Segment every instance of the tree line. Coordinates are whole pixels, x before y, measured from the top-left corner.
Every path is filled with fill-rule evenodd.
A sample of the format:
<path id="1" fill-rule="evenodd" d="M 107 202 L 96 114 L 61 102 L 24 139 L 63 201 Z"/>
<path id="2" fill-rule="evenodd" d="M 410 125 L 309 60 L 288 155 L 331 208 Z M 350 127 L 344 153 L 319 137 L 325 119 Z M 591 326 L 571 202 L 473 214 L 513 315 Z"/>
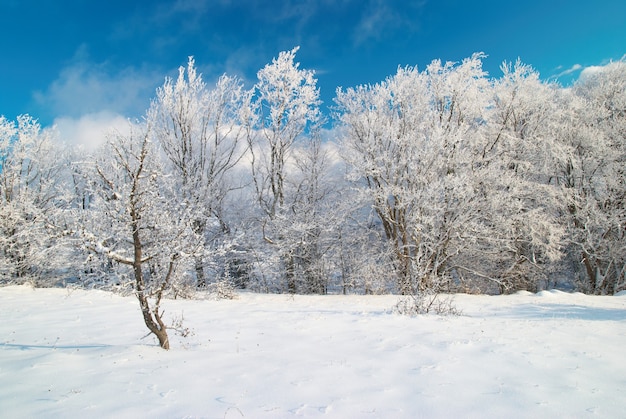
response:
<path id="1" fill-rule="evenodd" d="M 586 75 L 568 88 L 541 79 L 533 68 L 520 62 L 502 64 L 500 77 L 489 77 L 482 68 L 483 54 L 475 54 L 458 63 L 434 61 L 423 69 L 403 67 L 380 83 L 337 90 L 331 111 L 332 129 L 328 129 L 313 71 L 299 68 L 295 49 L 282 53 L 258 72 L 256 85 L 248 89 L 240 79 L 226 75 L 207 86 L 191 57 L 175 79 L 165 78 L 141 120 L 130 121 L 127 132 L 110 132 L 106 146 L 91 154 L 65 148 L 54 129 L 43 129 L 32 116 L 0 120 L 0 283 L 71 284 L 136 293 L 148 328 L 166 343 L 159 305 L 165 295 L 185 296 L 199 288 L 230 287 L 262 292 L 309 293 L 395 293 L 411 295 L 432 292 L 506 293 L 559 286 L 595 294 L 611 294 L 626 289 L 626 61 L 613 62 Z"/>

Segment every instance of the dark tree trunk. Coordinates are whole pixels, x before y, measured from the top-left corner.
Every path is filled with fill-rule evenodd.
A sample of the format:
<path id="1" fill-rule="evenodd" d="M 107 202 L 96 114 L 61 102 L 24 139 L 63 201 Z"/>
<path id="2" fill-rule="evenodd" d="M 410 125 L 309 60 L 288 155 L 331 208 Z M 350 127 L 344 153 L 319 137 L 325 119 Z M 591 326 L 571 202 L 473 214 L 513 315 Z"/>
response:
<path id="1" fill-rule="evenodd" d="M 598 293 L 598 288 L 596 272 L 595 268 L 592 265 L 592 261 L 590 260 L 590 256 L 587 252 L 583 251 L 582 254 L 582 259 L 587 275 L 590 286 L 594 293 Z"/>
<path id="2" fill-rule="evenodd" d="M 143 262 L 142 245 L 139 233 L 138 218 L 134 208 L 131 211 L 131 215 L 133 227 L 133 243 L 134 251 L 133 268 L 135 279 L 136 293 L 140 306 L 145 324 L 150 331 L 156 336 L 162 349 L 169 350 L 169 341 L 167 333 L 167 328 L 161 318 L 158 305 L 151 311 L 146 291 L 145 282 L 142 267 Z M 158 300 L 160 300 L 162 291 L 159 290 Z"/>
<path id="3" fill-rule="evenodd" d="M 149 302 L 143 274 L 142 266 L 145 261 L 143 255 L 143 246 L 140 235 L 140 222 L 141 216 L 140 212 L 139 191 L 139 183 L 143 170 L 143 166 L 146 155 L 145 142 L 139 166 L 133 180 L 130 198 L 130 204 L 129 213 L 131 220 L 130 224 L 132 229 L 133 247 L 134 252 L 132 265 L 135 278 L 136 293 L 145 323 L 147 327 L 157 338 L 161 347 L 167 351 L 169 348 L 169 341 L 167 333 L 167 328 L 161 318 L 161 313 L 159 313 L 159 305 L 163 290 L 162 286 L 157 293 L 157 302 L 153 310 L 151 309 Z M 173 265 L 170 265 L 170 272 L 168 272 L 168 280 L 171 273 L 171 269 Z"/>
<path id="4" fill-rule="evenodd" d="M 196 257 L 195 260 L 195 266 L 197 286 L 199 288 L 206 288 L 208 285 L 206 278 L 202 257 Z"/>

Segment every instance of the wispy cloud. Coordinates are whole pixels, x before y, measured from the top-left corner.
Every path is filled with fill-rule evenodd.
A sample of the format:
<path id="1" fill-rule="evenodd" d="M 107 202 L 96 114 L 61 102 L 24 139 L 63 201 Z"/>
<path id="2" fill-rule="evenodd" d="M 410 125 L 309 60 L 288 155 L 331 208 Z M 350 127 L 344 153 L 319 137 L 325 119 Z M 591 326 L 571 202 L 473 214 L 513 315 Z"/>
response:
<path id="1" fill-rule="evenodd" d="M 94 149 L 105 141 L 106 133 L 112 129 L 123 132 L 129 125 L 128 119 L 140 118 L 148 108 L 158 86 L 162 84 L 165 76 L 151 69 L 130 67 L 117 68 L 108 62 L 98 63 L 90 61 L 84 46 L 78 51 L 70 64 L 61 71 L 56 79 L 45 90 L 36 92 L 33 97 L 43 111 L 51 117 L 60 135 L 60 140 L 74 146 L 80 146 L 89 151 Z"/>
<path id="2" fill-rule="evenodd" d="M 567 69 L 562 71 L 555 76 L 557 78 L 564 76 L 570 75 L 583 69 L 583 66 L 579 64 L 574 64 L 573 66 Z"/>
<path id="3" fill-rule="evenodd" d="M 122 68 L 114 68 L 106 63 L 95 63 L 78 59 L 61 71 L 57 79 L 52 82 L 44 91 L 39 91 L 34 94 L 35 101 L 45 110 L 55 116 L 78 117 L 85 114 L 106 111 L 134 116 L 140 115 L 150 105 L 150 98 L 154 96 L 155 88 L 162 83 L 163 75 L 159 75 L 152 71 L 130 67 Z"/>
<path id="4" fill-rule="evenodd" d="M 607 66 L 610 66 L 614 62 L 614 59 L 603 59 L 599 64 L 593 65 L 587 65 L 575 64 L 571 67 L 556 74 L 554 77 L 556 79 L 569 76 L 573 80 L 577 79 L 580 80 L 591 77 L 607 69 Z M 626 60 L 626 55 L 617 60 L 619 61 Z M 562 66 L 556 69 L 561 70 Z"/>
<path id="5" fill-rule="evenodd" d="M 417 30 L 419 27 L 419 23 L 415 18 L 416 13 L 427 3 L 423 0 L 400 2 L 381 0 L 369 0 L 362 9 L 360 21 L 353 31 L 353 39 L 355 44 L 359 45 L 373 40 L 376 41 L 384 37 L 389 33 L 399 30 Z"/>

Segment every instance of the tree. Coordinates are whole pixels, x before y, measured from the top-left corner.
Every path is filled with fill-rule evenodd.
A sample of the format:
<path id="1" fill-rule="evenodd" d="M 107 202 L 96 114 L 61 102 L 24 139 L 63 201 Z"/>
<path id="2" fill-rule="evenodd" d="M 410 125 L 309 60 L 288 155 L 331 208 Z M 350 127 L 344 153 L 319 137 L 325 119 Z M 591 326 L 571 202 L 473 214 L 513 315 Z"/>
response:
<path id="1" fill-rule="evenodd" d="M 482 69 L 482 54 L 476 54 L 460 63 L 445 63 L 435 60 L 422 72 L 413 67 L 399 68 L 397 74 L 381 83 L 337 92 L 345 160 L 351 165 L 353 178 L 361 180 L 364 193 L 368 194 L 390 247 L 399 293 L 410 294 L 448 289 L 453 283 L 464 288 L 479 279 L 498 284 L 501 292 L 534 286 L 536 278 L 527 272 L 559 258 L 561 232 L 556 221 L 555 188 L 548 185 L 547 154 L 554 143 L 549 137 L 558 125 L 545 123 L 554 119 L 551 89 L 526 78 L 522 66 L 492 84 Z M 530 103 L 525 100 L 536 94 Z"/>
<path id="2" fill-rule="evenodd" d="M 297 292 L 295 272 L 295 255 L 306 251 L 293 241 L 289 244 L 288 230 L 292 220 L 293 213 L 298 210 L 294 195 L 289 195 L 287 179 L 290 173 L 289 163 L 292 163 L 294 146 L 298 141 L 313 138 L 320 122 L 319 102 L 319 91 L 312 71 L 299 69 L 299 63 L 293 63 L 298 47 L 290 51 L 280 53 L 278 57 L 258 72 L 256 109 L 258 116 L 258 125 L 254 135 L 249 137 L 252 177 L 257 203 L 261 213 L 260 226 L 264 242 L 278 251 L 282 272 L 278 275 L 286 280 L 286 289 L 290 292 Z"/>
<path id="3" fill-rule="evenodd" d="M 186 205 L 198 209 L 194 212 L 197 217 L 193 222 L 197 234 L 204 237 L 207 250 L 214 246 L 220 237 L 227 233 L 229 229 L 223 210 L 223 201 L 228 191 L 237 185 L 229 184 L 229 175 L 241 159 L 245 152 L 244 138 L 248 133 L 251 92 L 244 90 L 240 81 L 225 75 L 219 78 L 214 88 L 209 90 L 196 69 L 194 61 L 190 56 L 186 69 L 181 67 L 176 81 L 168 78 L 159 89 L 148 113 L 148 119 L 155 144 L 161 147 L 167 158 L 168 171 L 174 176 L 180 201 Z M 196 261 L 196 278 L 198 286 L 207 286 L 204 260 L 211 255 L 199 255 Z"/>
<path id="4" fill-rule="evenodd" d="M 429 288 L 437 287 L 450 273 L 449 259 L 460 251 L 460 243 L 471 225 L 468 220 L 474 213 L 473 173 L 471 164 L 472 146 L 483 119 L 486 106 L 483 90 L 486 84 L 481 65 L 482 55 L 478 54 L 458 65 L 434 61 L 421 73 L 415 68 L 400 68 L 396 75 L 379 84 L 337 91 L 336 101 L 339 106 L 339 119 L 344 130 L 343 139 L 344 157 L 353 170 L 352 176 L 363 181 L 391 249 L 397 280 L 397 289 L 404 294 L 411 294 Z"/>
<path id="5" fill-rule="evenodd" d="M 568 221 L 568 239 L 570 243 L 570 256 L 579 268 L 583 291 L 599 294 L 610 294 L 626 289 L 626 235 L 624 227 L 626 219 L 626 104 L 626 61 L 622 60 L 601 68 L 592 74 L 583 76 L 575 86 L 567 101 L 571 114 L 560 142 L 566 150 L 555 163 L 555 181 L 565 189 L 564 201 L 567 206 L 562 212 Z"/>
<path id="6" fill-rule="evenodd" d="M 323 294 L 328 291 L 334 257 L 337 250 L 338 234 L 345 219 L 341 210 L 342 204 L 336 180 L 332 172 L 332 164 L 328 153 L 319 138 L 314 138 L 294 149 L 293 162 L 287 189 L 291 192 L 288 211 L 280 214 L 277 219 L 282 239 L 280 244 L 288 255 L 290 264 L 288 274 L 293 280 L 297 292 Z"/>
<path id="7" fill-rule="evenodd" d="M 491 105 L 483 137 L 478 146 L 483 179 L 479 184 L 485 207 L 479 240 L 474 243 L 478 253 L 469 254 L 470 258 L 480 257 L 481 266 L 464 272 L 489 280 L 497 285 L 500 292 L 511 292 L 522 289 L 534 291 L 549 277 L 551 265 L 561 258 L 562 239 L 564 232 L 558 218 L 560 203 L 559 189 L 550 184 L 552 161 L 560 151 L 558 139 L 562 134 L 563 122 L 562 104 L 558 86 L 540 81 L 537 71 L 519 61 L 514 64 L 502 63 L 502 76 L 494 81 L 491 90 Z"/>
<path id="8" fill-rule="evenodd" d="M 0 116 L 0 277 L 3 282 L 32 280 L 36 283 L 48 283 L 65 265 L 63 255 L 67 248 L 63 239 L 64 233 L 61 215 L 67 197 L 61 186 L 64 167 L 60 162 L 60 153 L 53 143 L 54 132 L 50 130 L 42 130 L 38 122 L 28 115 L 20 115 L 15 123 Z"/>
<path id="9" fill-rule="evenodd" d="M 192 224 L 196 217 L 193 209 L 180 202 L 170 175 L 163 170 L 157 149 L 151 141 L 151 126 L 134 126 L 129 135 L 116 135 L 109 143 L 94 165 L 94 180 L 96 186 L 93 209 L 84 214 L 88 217 L 101 216 L 101 222 L 97 224 L 82 224 L 91 228 L 83 230 L 82 234 L 88 247 L 94 252 L 105 255 L 117 264 L 119 269 L 130 268 L 135 291 L 145 323 L 150 332 L 156 336 L 162 348 L 169 349 L 169 339 L 161 305 L 163 297 L 182 280 L 191 260 L 204 247 Z"/>

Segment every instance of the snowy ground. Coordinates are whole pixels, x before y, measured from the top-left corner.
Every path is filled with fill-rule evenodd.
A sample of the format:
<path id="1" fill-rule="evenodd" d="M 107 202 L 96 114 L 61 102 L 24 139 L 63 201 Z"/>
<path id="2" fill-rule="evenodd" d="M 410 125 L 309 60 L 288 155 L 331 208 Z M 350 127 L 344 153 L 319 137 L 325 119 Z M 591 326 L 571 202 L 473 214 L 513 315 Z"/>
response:
<path id="1" fill-rule="evenodd" d="M 626 412 L 626 296 L 598 297 L 551 292 L 496 297 L 457 295 L 454 301 L 464 315 L 457 317 L 422 316 L 411 318 L 389 313 L 397 299 L 393 296 L 299 296 L 244 294 L 234 301 L 166 301 L 163 306 L 169 315 L 184 316 L 184 322 L 195 334 L 189 337 L 172 336 L 172 351 L 160 350 L 152 337 L 142 339 L 146 333 L 135 299 L 97 291 L 73 291 L 12 286 L 0 289 L 0 417 L 235 418 L 327 417 L 332 418 L 483 418 L 624 417 Z"/>

